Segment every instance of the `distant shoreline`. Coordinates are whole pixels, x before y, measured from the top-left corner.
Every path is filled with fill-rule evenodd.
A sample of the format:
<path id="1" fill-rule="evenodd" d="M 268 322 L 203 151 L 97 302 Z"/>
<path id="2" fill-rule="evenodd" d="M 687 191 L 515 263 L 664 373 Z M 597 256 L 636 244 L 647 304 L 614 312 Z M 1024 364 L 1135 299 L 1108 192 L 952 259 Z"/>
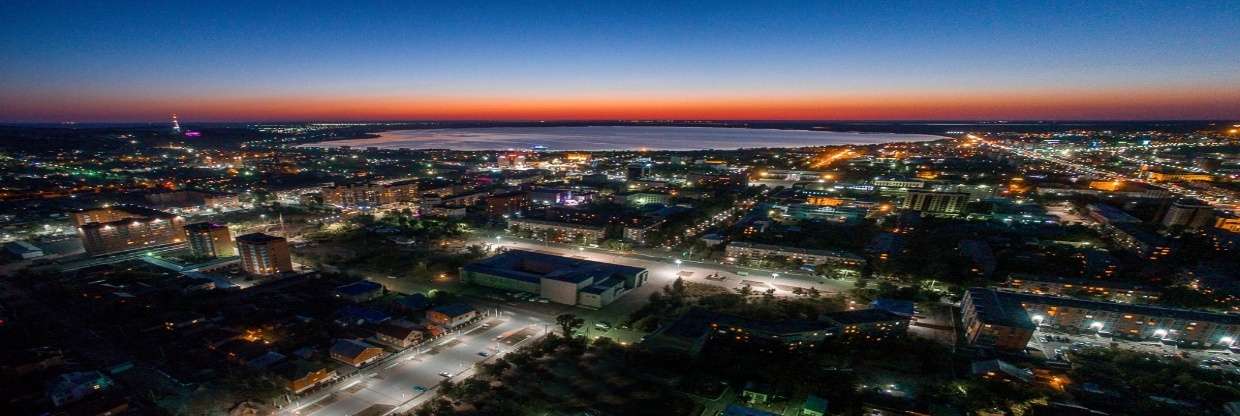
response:
<path id="1" fill-rule="evenodd" d="M 671 126 L 587 125 L 588 126 L 450 127 L 415 129 L 393 129 L 325 140 L 297 145 L 304 148 L 337 148 L 341 147 L 395 149 L 446 149 L 470 151 L 524 150 L 533 149 L 552 151 L 610 151 L 649 150 L 672 151 L 725 150 L 765 148 L 789 148 L 852 145 L 867 145 L 908 142 L 922 142 L 951 139 L 942 135 L 856 131 L 843 132 L 820 129 L 810 129 L 701 126 Z"/>

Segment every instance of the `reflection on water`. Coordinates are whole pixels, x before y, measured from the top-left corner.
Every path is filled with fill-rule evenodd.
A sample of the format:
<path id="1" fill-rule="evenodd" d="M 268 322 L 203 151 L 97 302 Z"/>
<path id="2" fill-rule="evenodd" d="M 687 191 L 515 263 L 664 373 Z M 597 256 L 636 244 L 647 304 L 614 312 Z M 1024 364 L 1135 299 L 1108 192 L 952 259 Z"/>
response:
<path id="1" fill-rule="evenodd" d="M 308 147 L 375 147 L 387 149 L 416 149 L 491 150 L 545 148 L 549 150 L 625 150 L 640 149 L 665 150 L 728 149 L 766 147 L 792 147 L 847 144 L 866 144 L 937 140 L 945 137 L 919 134 L 863 133 L 707 127 L 612 126 L 560 127 L 513 127 L 406 130 L 383 132 L 378 138 L 329 141 L 304 145 Z"/>

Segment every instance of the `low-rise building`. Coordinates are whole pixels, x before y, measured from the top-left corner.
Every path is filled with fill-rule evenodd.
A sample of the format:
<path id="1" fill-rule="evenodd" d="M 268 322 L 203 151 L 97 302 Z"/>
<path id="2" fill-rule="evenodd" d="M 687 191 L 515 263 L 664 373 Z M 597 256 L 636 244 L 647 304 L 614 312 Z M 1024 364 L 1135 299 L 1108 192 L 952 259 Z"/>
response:
<path id="1" fill-rule="evenodd" d="M 650 350 L 684 353 L 696 356 L 710 342 L 723 342 L 747 346 L 769 352 L 781 352 L 813 347 L 838 333 L 838 324 L 827 320 L 788 320 L 772 321 L 749 319 L 695 308 L 686 312 L 670 324 L 662 326 L 643 341 L 642 345 Z"/>
<path id="2" fill-rule="evenodd" d="M 450 330 L 464 325 L 478 317 L 478 311 L 471 306 L 463 303 L 454 303 L 452 304 L 437 306 L 430 309 L 426 312 L 426 317 L 427 321 L 434 325 Z"/>
<path id="3" fill-rule="evenodd" d="M 661 204 L 666 205 L 670 199 L 670 194 L 659 192 L 627 192 L 625 193 L 617 193 L 612 195 L 613 201 L 619 204 L 639 207 L 651 204 Z"/>
<path id="4" fill-rule="evenodd" d="M 823 314 L 822 319 L 835 324 L 840 337 L 845 340 L 865 342 L 876 342 L 906 336 L 910 318 L 889 312 L 883 309 L 860 309 Z"/>
<path id="5" fill-rule="evenodd" d="M 418 183 L 415 179 L 382 183 L 362 183 L 333 185 L 322 188 L 321 193 L 324 204 L 345 208 L 371 208 L 393 203 L 408 202 L 416 202 L 418 198 Z"/>
<path id="6" fill-rule="evenodd" d="M 337 373 L 334 369 L 321 365 L 314 364 L 303 360 L 291 360 L 273 368 L 273 371 L 282 382 L 285 389 L 294 394 L 299 394 L 313 387 L 331 380 L 337 377 Z"/>
<path id="7" fill-rule="evenodd" d="M 1161 294 L 1161 290 L 1143 285 L 1112 280 L 1094 279 L 1080 279 L 1050 276 L 1045 276 L 1022 274 L 1012 274 L 1004 285 L 1004 289 L 1024 293 L 1042 295 L 1082 297 L 1086 296 L 1099 298 L 1114 302 L 1140 304 L 1146 304 L 1156 302 Z"/>
<path id="8" fill-rule="evenodd" d="M 1032 384 L 1034 381 L 1034 375 L 1032 371 L 1028 369 L 1024 369 L 998 359 L 973 362 L 971 366 L 971 371 L 974 376 L 989 380 L 1001 381 L 1013 383 L 1026 384 Z"/>
<path id="9" fill-rule="evenodd" d="M 828 413 L 828 401 L 824 398 L 813 394 L 809 394 L 803 404 L 800 412 L 800 416 L 826 416 Z"/>
<path id="10" fill-rule="evenodd" d="M 807 203 L 795 203 L 787 206 L 785 210 L 785 215 L 792 220 L 799 221 L 817 220 L 838 223 L 846 223 L 858 221 L 866 217 L 868 210 L 862 207 L 837 205 L 836 206 L 826 205 L 819 205 Z"/>
<path id="11" fill-rule="evenodd" d="M 15 257 L 23 260 L 32 259 L 44 256 L 44 250 L 25 241 L 14 241 L 5 244 L 4 247 L 6 252 Z"/>
<path id="12" fill-rule="evenodd" d="M 1135 339 L 1153 339 L 1176 342 L 1192 346 L 1231 346 L 1240 336 L 1240 315 L 1221 314 L 1200 311 L 1049 296 L 1001 292 L 999 296 L 1021 304 L 1030 316 L 1032 322 L 1073 331 L 1088 331 Z"/>
<path id="13" fill-rule="evenodd" d="M 494 217 L 516 213 L 528 209 L 531 205 L 531 201 L 528 193 L 523 191 L 514 191 L 495 194 L 487 198 L 486 203 L 487 214 Z"/>
<path id="14" fill-rule="evenodd" d="M 596 244 L 604 239 L 606 234 L 605 227 L 591 225 L 523 218 L 516 218 L 508 220 L 509 228 L 515 232 L 531 232 L 535 238 L 558 242 L 571 242 L 585 244 Z"/>
<path id="15" fill-rule="evenodd" d="M 358 303 L 368 301 L 382 296 L 384 292 L 384 287 L 377 283 L 365 280 L 355 282 L 337 287 L 335 291 L 335 296 L 352 302 Z"/>
<path id="16" fill-rule="evenodd" d="M 745 242 L 731 242 L 725 249 L 726 256 L 730 258 L 764 258 L 770 256 L 778 256 L 801 261 L 806 264 L 813 265 L 829 264 L 834 266 L 853 267 L 859 267 L 865 265 L 865 259 L 855 254 L 838 251 L 804 249 L 795 247 Z"/>
<path id="17" fill-rule="evenodd" d="M 1143 228 L 1141 224 L 1133 223 L 1120 223 L 1102 227 L 1102 233 L 1113 241 L 1118 246 L 1137 255 L 1149 260 L 1158 260 L 1170 256 L 1173 251 L 1172 243 L 1167 239 Z"/>
<path id="18" fill-rule="evenodd" d="M 329 352 L 331 358 L 354 367 L 360 367 L 379 359 L 383 356 L 383 350 L 379 348 L 361 341 L 346 339 L 339 339 L 334 343 Z"/>
<path id="19" fill-rule="evenodd" d="M 623 234 L 625 240 L 641 245 L 649 243 L 648 236 L 659 229 L 666 221 L 660 218 L 647 218 L 634 225 L 624 225 Z"/>
<path id="20" fill-rule="evenodd" d="M 924 180 L 911 178 L 889 177 L 877 177 L 870 181 L 872 185 L 877 188 L 910 189 L 919 189 L 924 188 L 926 182 Z"/>
<path id="21" fill-rule="evenodd" d="M 909 189 L 899 208 L 907 210 L 939 215 L 957 215 L 964 212 L 969 199 L 969 194 L 962 192 L 943 192 L 923 190 L 915 190 Z"/>
<path id="22" fill-rule="evenodd" d="M 48 392 L 48 396 L 55 406 L 59 407 L 82 399 L 111 387 L 115 384 L 110 378 L 98 371 L 83 371 L 62 374 L 55 379 Z"/>
<path id="23" fill-rule="evenodd" d="M 1170 227 L 1179 226 L 1188 229 L 1198 229 L 1212 226 L 1216 221 L 1213 207 L 1203 201 L 1192 199 L 1176 199 L 1169 204 L 1165 209 L 1160 222 L 1165 227 Z"/>
<path id="24" fill-rule="evenodd" d="M 600 308 L 610 303 L 625 293 L 645 283 L 648 277 L 648 270 L 641 268 L 566 257 L 521 250 L 510 250 L 504 253 L 469 264 L 461 268 L 460 274 L 462 281 L 505 290 L 533 293 L 556 303 L 596 308 Z"/>
<path id="25" fill-rule="evenodd" d="M 423 338 L 423 332 L 416 328 L 397 325 L 392 323 L 386 323 L 380 325 L 376 330 L 376 339 L 386 344 L 399 348 L 408 348 L 421 342 Z"/>

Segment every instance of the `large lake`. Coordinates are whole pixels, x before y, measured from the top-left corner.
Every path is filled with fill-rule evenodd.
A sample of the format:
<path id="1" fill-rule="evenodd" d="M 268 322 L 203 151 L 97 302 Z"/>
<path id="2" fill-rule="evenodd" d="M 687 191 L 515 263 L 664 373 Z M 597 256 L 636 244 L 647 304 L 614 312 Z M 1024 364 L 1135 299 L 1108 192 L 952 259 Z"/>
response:
<path id="1" fill-rule="evenodd" d="M 551 150 L 633 150 L 637 149 L 668 150 L 730 149 L 768 147 L 792 147 L 927 141 L 946 138 L 941 136 L 914 134 L 836 132 L 816 131 L 706 127 L 625 126 L 563 126 L 559 127 L 523 127 L 457 128 L 391 131 L 379 133 L 380 137 L 364 139 L 336 140 L 302 145 L 306 147 L 332 147 L 350 146 L 356 148 L 375 147 L 387 149 L 417 149 L 494 150 L 544 148 Z"/>

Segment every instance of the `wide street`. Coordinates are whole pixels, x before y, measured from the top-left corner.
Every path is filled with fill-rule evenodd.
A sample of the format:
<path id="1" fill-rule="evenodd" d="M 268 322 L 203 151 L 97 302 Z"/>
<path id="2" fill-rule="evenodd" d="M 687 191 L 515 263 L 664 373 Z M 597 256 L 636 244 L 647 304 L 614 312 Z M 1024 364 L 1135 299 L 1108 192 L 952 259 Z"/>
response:
<path id="1" fill-rule="evenodd" d="M 474 239 L 468 244 L 482 244 L 494 250 L 500 247 L 544 252 L 559 255 L 646 268 L 650 273 L 646 284 L 624 295 L 601 310 L 593 311 L 571 308 L 571 312 L 588 320 L 583 330 L 588 336 L 605 335 L 624 342 L 635 342 L 642 334 L 632 331 L 612 329 L 603 334 L 594 329 L 594 324 L 602 320 L 616 325 L 647 303 L 650 295 L 673 283 L 678 275 L 686 281 L 734 290 L 749 285 L 756 294 L 773 288 L 775 296 L 796 296 L 793 291 L 797 288 L 804 290 L 814 288 L 824 295 L 843 293 L 852 287 L 852 280 L 834 280 L 799 272 L 763 270 L 716 263 L 682 260 L 678 265 L 673 258 L 652 253 L 619 252 L 591 247 L 551 243 L 517 238 L 510 235 L 484 235 Z"/>
<path id="2" fill-rule="evenodd" d="M 473 364 L 504 355 L 546 334 L 555 324 L 517 312 L 504 311 L 498 316 L 484 319 L 482 325 L 458 334 L 446 336 L 421 346 L 403 351 L 369 366 L 326 389 L 295 401 L 280 413 L 285 415 L 343 416 L 363 413 L 377 415 L 387 414 L 394 410 L 406 410 L 434 397 L 437 386 L 446 378 L 441 373 L 449 374 L 452 380 L 458 382 L 472 375 Z"/>

